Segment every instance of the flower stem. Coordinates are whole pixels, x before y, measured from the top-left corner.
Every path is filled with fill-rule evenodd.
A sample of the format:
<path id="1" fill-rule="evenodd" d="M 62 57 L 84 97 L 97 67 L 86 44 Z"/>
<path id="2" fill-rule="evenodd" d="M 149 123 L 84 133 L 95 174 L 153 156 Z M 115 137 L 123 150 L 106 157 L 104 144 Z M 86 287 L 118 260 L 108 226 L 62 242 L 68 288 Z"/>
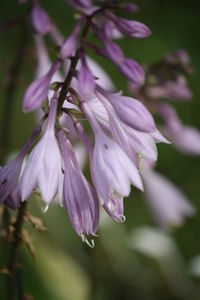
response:
<path id="1" fill-rule="evenodd" d="M 24 216 L 26 211 L 27 202 L 23 202 L 20 207 L 18 211 L 17 218 L 15 225 L 14 224 L 13 240 L 11 244 L 11 247 L 8 260 L 8 264 L 7 269 L 9 270 L 10 274 L 7 278 L 7 299 L 9 300 L 13 300 L 15 299 L 16 289 L 17 280 L 16 276 L 17 272 L 17 268 L 16 264 L 17 260 L 17 256 L 18 248 L 20 244 L 21 240 L 21 234 L 23 223 Z"/>
<path id="2" fill-rule="evenodd" d="M 71 63 L 69 71 L 63 83 L 63 84 L 58 100 L 58 111 L 59 113 L 62 109 L 63 104 L 65 100 L 68 90 L 68 89 L 73 78 L 75 73 L 75 70 L 79 60 L 81 51 L 82 51 L 85 40 L 90 28 L 91 21 L 94 17 L 108 7 L 101 7 L 101 8 L 95 11 L 94 13 L 87 17 L 86 18 L 85 27 L 84 25 L 83 30 L 80 39 L 80 44 L 76 51 L 75 55 L 74 56 L 71 60 Z"/>

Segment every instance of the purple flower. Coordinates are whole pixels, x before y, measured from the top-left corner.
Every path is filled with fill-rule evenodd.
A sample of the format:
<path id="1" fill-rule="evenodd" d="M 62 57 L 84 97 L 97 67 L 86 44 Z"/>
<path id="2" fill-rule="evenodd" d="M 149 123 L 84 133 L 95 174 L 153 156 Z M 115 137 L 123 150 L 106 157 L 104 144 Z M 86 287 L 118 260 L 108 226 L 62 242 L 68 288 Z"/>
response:
<path id="1" fill-rule="evenodd" d="M 26 152 L 22 151 L 13 159 L 8 162 L 5 166 L 0 169 L 0 203 L 3 203 L 7 198 L 11 196 L 11 195 L 15 190 L 18 183 L 18 179 L 21 171 L 22 165 L 24 159 L 25 153 Z"/>
<path id="2" fill-rule="evenodd" d="M 101 90 L 104 94 L 105 98 L 107 98 L 112 105 L 118 116 L 123 122 L 131 127 L 135 128 L 137 130 L 147 132 L 153 132 L 156 128 L 156 126 L 152 116 L 150 113 L 143 104 L 139 101 L 130 97 L 126 97 L 119 94 L 114 94 L 103 92 L 102 88 Z"/>
<path id="3" fill-rule="evenodd" d="M 62 59 L 66 59 L 72 56 L 74 52 L 75 51 L 77 46 L 78 36 L 80 32 L 81 28 L 81 22 L 78 22 L 70 36 L 66 39 L 64 41 L 62 46 L 60 50 L 60 58 Z"/>
<path id="4" fill-rule="evenodd" d="M 34 148 L 29 156 L 27 163 L 22 175 L 20 182 L 20 188 L 22 200 L 26 200 L 31 194 L 34 189 L 39 186 L 44 202 L 48 205 L 55 195 L 59 189 L 62 184 L 62 170 L 61 172 L 62 165 L 61 156 L 59 146 L 55 136 L 54 129 L 55 120 L 56 116 L 57 104 L 57 99 L 52 97 L 50 108 L 48 122 L 45 132 L 41 139 L 38 143 Z"/>
<path id="5" fill-rule="evenodd" d="M 25 93 L 23 100 L 23 110 L 27 112 L 32 111 L 38 108 L 39 108 L 43 101 L 47 98 L 49 90 L 49 86 L 52 78 L 54 74 L 59 68 L 61 64 L 61 62 L 58 58 L 55 62 L 50 69 L 47 74 L 41 77 L 36 79 L 30 84 Z"/>
<path id="6" fill-rule="evenodd" d="M 128 196 L 130 192 L 130 183 L 131 183 L 141 190 L 143 189 L 142 182 L 138 171 L 134 164 L 117 144 L 108 137 L 103 132 L 94 118 L 89 107 L 86 103 L 83 103 L 82 107 L 93 129 L 95 136 L 95 144 L 93 154 L 92 161 L 90 161 L 91 166 L 91 173 L 94 184 L 99 198 L 102 204 L 109 202 L 110 195 L 116 192 L 116 193 L 122 197 Z"/>
<path id="7" fill-rule="evenodd" d="M 78 83 L 81 96 L 86 97 L 92 94 L 95 88 L 95 82 L 94 77 L 91 71 L 88 66 L 84 53 L 82 53 L 81 58 L 81 66 L 78 75 Z"/>
<path id="8" fill-rule="evenodd" d="M 138 11 L 138 6 L 136 4 L 132 3 L 125 3 L 123 6 L 123 7 L 126 11 L 130 13 L 134 13 L 134 12 Z"/>
<path id="9" fill-rule="evenodd" d="M 200 155 L 200 132 L 196 129 L 190 126 L 185 126 L 178 117 L 174 109 L 170 106 L 166 104 L 161 104 L 157 106 L 159 114 L 161 115 L 164 120 L 165 124 L 162 129 L 164 133 L 173 144 L 174 146 L 184 153 L 189 154 L 196 155 Z"/>
<path id="10" fill-rule="evenodd" d="M 112 194 L 111 192 L 109 202 L 104 204 L 103 206 L 105 210 L 111 218 L 115 221 L 120 223 L 125 222 L 124 209 L 123 198 L 115 192 Z"/>
<path id="11" fill-rule="evenodd" d="M 104 45 L 107 57 L 113 61 L 113 63 L 114 63 L 119 66 L 120 65 L 123 63 L 124 59 L 124 55 L 120 47 L 112 42 L 113 41 L 106 41 L 105 40 Z"/>
<path id="12" fill-rule="evenodd" d="M 140 22 L 131 20 L 127 20 L 116 16 L 112 14 L 109 14 L 109 15 L 111 19 L 115 24 L 118 30 L 122 32 L 124 34 L 134 38 L 143 38 L 148 37 L 151 33 L 150 29 L 147 26 Z"/>
<path id="13" fill-rule="evenodd" d="M 31 14 L 31 22 L 33 27 L 35 31 L 41 34 L 45 34 L 50 31 L 51 26 L 51 22 L 47 13 L 42 9 L 37 0 L 34 0 L 33 2 L 33 6 Z"/>
<path id="14" fill-rule="evenodd" d="M 92 188 L 90 184 L 88 183 L 81 170 L 71 144 L 69 140 L 67 140 L 63 131 L 59 131 L 58 135 L 64 164 L 64 176 L 63 193 L 64 205 L 68 213 L 71 222 L 74 229 L 78 235 L 82 237 L 83 241 L 87 241 L 85 235 L 95 235 L 97 230 L 99 215 L 99 211 L 98 202 L 95 193 Z"/>
<path id="15" fill-rule="evenodd" d="M 123 37 L 123 35 L 121 33 L 116 27 L 115 23 L 110 20 L 106 20 L 104 24 L 103 31 L 104 36 L 109 40 L 115 39 L 119 39 Z"/>
<path id="16" fill-rule="evenodd" d="M 34 130 L 24 146 L 17 156 L 8 162 L 5 166 L 0 169 L 0 204 L 5 202 L 10 205 L 8 206 L 13 206 L 13 207 L 17 206 L 19 201 L 18 188 L 18 182 L 21 171 L 24 158 L 26 154 L 26 153 L 31 146 L 33 144 L 34 140 L 39 133 L 40 132 L 40 128 L 38 127 L 34 129 Z"/>
<path id="17" fill-rule="evenodd" d="M 155 85 L 150 86 L 146 88 L 146 95 L 151 98 L 155 99 L 160 98 L 167 98 L 171 100 L 175 99 L 177 100 L 186 101 L 191 100 L 192 96 L 192 92 L 191 91 L 187 86 L 184 80 L 178 80 L 176 81 L 167 81 L 161 84 Z"/>
<path id="18" fill-rule="evenodd" d="M 90 0 L 67 0 L 68 3 L 76 9 L 87 15 L 89 15 L 93 13 L 97 8 L 98 10 L 98 7 L 92 5 L 92 1 Z"/>
<path id="19" fill-rule="evenodd" d="M 119 67 L 120 71 L 130 80 L 139 85 L 143 85 L 145 80 L 145 76 L 144 71 L 140 65 L 135 61 L 131 59 L 124 59 L 122 64 Z"/>
<path id="20" fill-rule="evenodd" d="M 145 190 L 148 203 L 157 221 L 164 229 L 168 229 L 172 226 L 182 225 L 186 216 L 190 216 L 194 213 L 194 209 L 186 197 L 174 184 L 169 181 L 164 177 L 151 169 L 147 168 L 142 171 L 142 175 L 144 182 Z"/>

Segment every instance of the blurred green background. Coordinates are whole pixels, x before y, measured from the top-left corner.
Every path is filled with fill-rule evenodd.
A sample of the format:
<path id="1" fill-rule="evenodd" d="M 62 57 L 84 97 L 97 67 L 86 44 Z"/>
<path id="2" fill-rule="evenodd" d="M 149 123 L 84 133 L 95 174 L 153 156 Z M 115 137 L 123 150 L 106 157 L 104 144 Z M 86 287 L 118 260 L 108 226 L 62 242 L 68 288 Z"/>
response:
<path id="1" fill-rule="evenodd" d="M 199 283 L 200 269 L 198 257 L 200 253 L 200 189 L 199 180 L 200 158 L 186 156 L 178 152 L 171 145 L 158 145 L 159 157 L 157 169 L 169 178 L 182 189 L 197 209 L 196 215 L 185 223 L 181 228 L 173 230 L 170 234 L 165 234 L 157 229 L 154 221 L 145 204 L 143 195 L 134 189 L 130 198 L 125 200 L 125 213 L 127 220 L 124 224 L 116 224 L 107 217 L 103 217 L 94 249 L 90 249 L 81 242 L 72 229 L 64 209 L 52 204 L 46 214 L 41 213 L 42 205 L 38 199 L 31 199 L 28 207 L 31 212 L 42 218 L 44 223 L 48 230 L 42 234 L 29 226 L 27 227 L 35 249 L 37 259 L 35 263 L 26 247 L 22 246 L 20 252 L 20 257 L 23 267 L 22 277 L 25 291 L 35 299 L 40 300 L 46 299 L 51 300 L 116 300 L 120 299 L 149 300 L 200 299 L 200 290 Z M 149 39 L 137 40 L 124 39 L 119 43 L 128 57 L 132 57 L 142 64 L 155 62 L 162 58 L 166 53 L 178 49 L 184 49 L 189 53 L 195 73 L 188 78 L 190 87 L 193 92 L 193 102 L 184 104 L 176 102 L 175 106 L 183 121 L 200 129 L 200 87 L 199 83 L 200 75 L 200 28 L 199 23 L 200 13 L 200 2 L 195 0 L 135 0 L 140 9 L 133 17 L 137 20 L 142 21 L 149 26 L 153 34 Z M 35 118 L 34 114 L 23 114 L 21 107 L 22 98 L 25 89 L 33 77 L 35 68 L 34 48 L 32 38 L 30 34 L 21 74 L 15 92 L 12 113 L 12 127 L 6 154 L 20 149 L 34 126 Z M 3 120 L 5 101 L 5 92 L 9 76 L 9 72 L 16 55 L 20 33 L 17 27 L 0 33 L 0 119 Z M 40 2 L 66 37 L 70 32 L 75 21 L 72 8 L 67 6 L 64 0 L 44 0 Z M 17 1 L 9 1 L 1 0 L 0 21 L 25 14 L 27 6 L 18 7 Z M 113 65 L 103 59 L 96 59 L 107 71 L 118 89 L 126 89 L 126 81 Z M 0 299 L 5 299 L 4 289 L 5 275 L 0 274 Z M 0 253 L 0 267 L 4 266 L 6 259 L 6 248 L 1 248 Z M 55 50 L 50 46 L 50 53 L 55 56 Z M 155 252 L 157 248 L 163 249 L 162 253 Z"/>

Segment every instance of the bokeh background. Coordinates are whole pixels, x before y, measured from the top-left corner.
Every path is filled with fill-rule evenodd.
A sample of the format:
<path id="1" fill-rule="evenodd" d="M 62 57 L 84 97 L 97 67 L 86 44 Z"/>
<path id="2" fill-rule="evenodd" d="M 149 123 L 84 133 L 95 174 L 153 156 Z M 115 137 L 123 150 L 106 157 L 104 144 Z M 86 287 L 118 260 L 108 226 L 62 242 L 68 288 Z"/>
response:
<path id="1" fill-rule="evenodd" d="M 199 211 L 200 203 L 200 186 L 199 181 L 200 157 L 185 156 L 169 145 L 158 145 L 159 155 L 157 169 L 169 178 L 182 189 L 196 208 L 196 213 L 194 217 L 186 221 L 182 228 L 175 228 L 168 233 L 164 233 L 157 227 L 153 218 L 146 205 L 143 194 L 133 189 L 130 198 L 125 200 L 125 213 L 127 220 L 124 224 L 116 224 L 106 216 L 102 217 L 95 248 L 91 249 L 82 243 L 72 229 L 65 211 L 53 203 L 46 214 L 41 212 L 42 205 L 39 199 L 33 198 L 29 201 L 28 209 L 43 220 L 48 231 L 41 233 L 27 225 L 32 242 L 35 248 L 36 263 L 32 258 L 25 244 L 20 248 L 20 259 L 23 266 L 22 279 L 25 291 L 35 299 L 40 300 L 46 299 L 51 300 L 116 300 L 120 299 L 151 300 L 200 299 L 200 215 Z M 193 102 L 187 103 L 176 102 L 175 106 L 183 121 L 200 129 L 200 82 L 200 33 L 199 20 L 200 2 L 195 0 L 135 0 L 141 10 L 135 14 L 134 18 L 147 24 L 152 31 L 152 35 L 149 39 L 137 40 L 123 39 L 120 43 L 126 55 L 135 59 L 142 64 L 156 62 L 169 52 L 178 49 L 185 49 L 191 57 L 191 63 L 195 73 L 188 77 L 190 87 L 193 93 Z M 35 123 L 35 114 L 23 114 L 21 104 L 24 90 L 33 77 L 36 64 L 32 38 L 30 34 L 21 74 L 16 88 L 11 111 L 11 130 L 6 151 L 7 156 L 20 149 L 31 131 Z M 1 131 L 4 117 L 6 87 L 9 79 L 9 72 L 16 55 L 20 32 L 17 26 L 0 33 L 0 109 Z M 75 21 L 73 11 L 63 0 L 43 0 L 41 3 L 58 26 L 65 35 L 69 34 Z M 0 21 L 17 16 L 25 14 L 27 6 L 19 7 L 16 1 L 9 1 L 1 0 Z M 126 89 L 127 83 L 114 66 L 103 59 L 98 58 L 98 62 L 105 68 L 118 89 Z M 7 252 L 5 244 L 0 250 L 0 267 L 4 267 L 7 257 Z M 0 299 L 5 299 L 4 289 L 5 275 L 0 274 Z M 53 56 L 55 49 L 50 45 L 50 52 Z"/>

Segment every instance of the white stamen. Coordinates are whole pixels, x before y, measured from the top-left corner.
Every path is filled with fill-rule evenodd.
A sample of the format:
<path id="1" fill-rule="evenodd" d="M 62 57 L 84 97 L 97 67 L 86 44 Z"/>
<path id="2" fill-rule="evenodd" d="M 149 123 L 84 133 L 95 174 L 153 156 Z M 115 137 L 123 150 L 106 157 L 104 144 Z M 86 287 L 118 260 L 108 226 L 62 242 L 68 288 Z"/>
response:
<path id="1" fill-rule="evenodd" d="M 49 207 L 49 204 L 46 204 L 44 208 L 42 210 L 43 213 L 46 213 Z"/>
<path id="2" fill-rule="evenodd" d="M 88 241 L 88 240 L 84 234 L 80 234 L 82 235 L 80 236 L 83 243 L 84 241 L 90 248 L 94 248 L 95 247 L 95 243 L 93 239 L 90 240 L 92 241 Z"/>
<path id="3" fill-rule="evenodd" d="M 122 214 L 121 221 L 123 223 L 126 221 L 126 217 L 123 215 Z"/>

